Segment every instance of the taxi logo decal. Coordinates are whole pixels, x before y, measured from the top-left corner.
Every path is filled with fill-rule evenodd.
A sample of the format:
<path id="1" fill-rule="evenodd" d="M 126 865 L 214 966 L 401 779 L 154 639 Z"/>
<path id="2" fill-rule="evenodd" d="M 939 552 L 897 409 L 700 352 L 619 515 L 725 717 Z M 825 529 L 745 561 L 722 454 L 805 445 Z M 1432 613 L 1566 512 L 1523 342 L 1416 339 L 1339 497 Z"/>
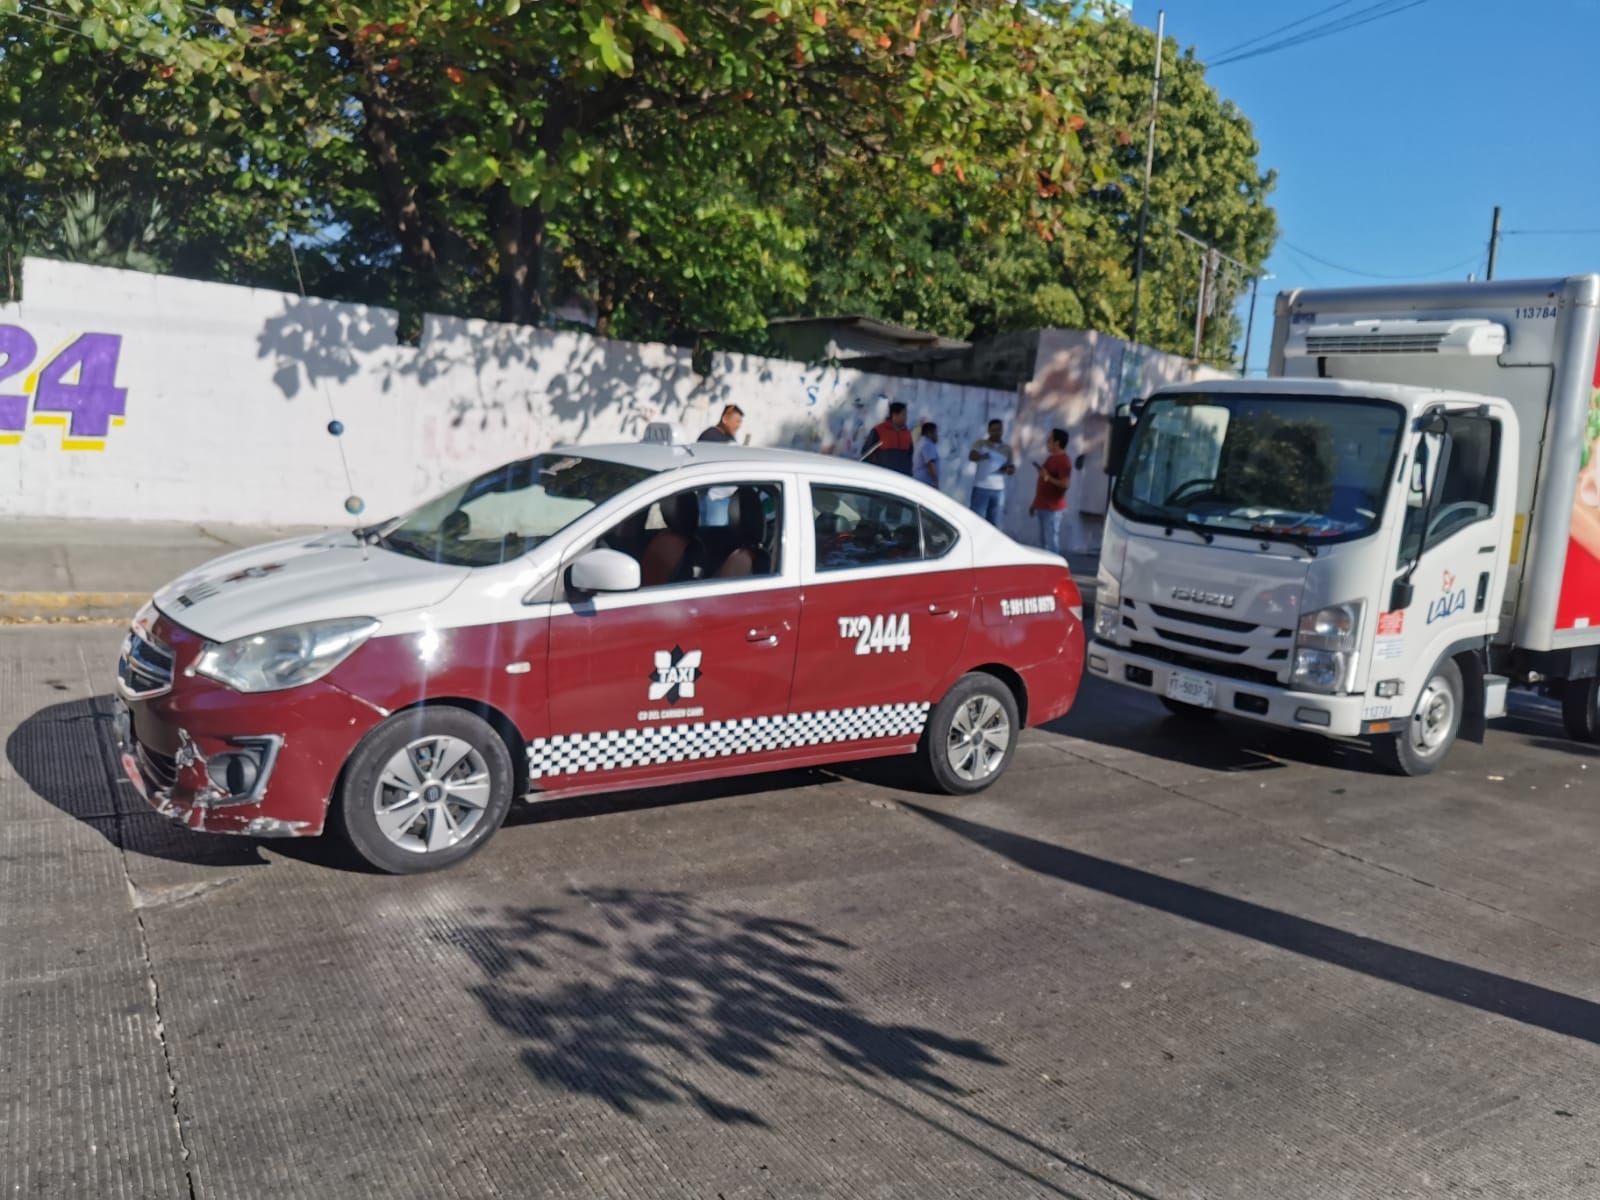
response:
<path id="1" fill-rule="evenodd" d="M 856 640 L 855 653 L 859 656 L 886 652 L 909 651 L 911 646 L 909 613 L 866 616 L 846 616 L 838 618 L 840 638 Z"/>
<path id="2" fill-rule="evenodd" d="M 701 669 L 702 650 L 686 651 L 678 644 L 671 651 L 659 650 L 654 653 L 655 669 L 649 677 L 648 699 L 652 701 L 665 701 L 669 704 L 677 704 L 680 700 L 694 698 L 696 691 L 696 683 L 703 673 Z"/>

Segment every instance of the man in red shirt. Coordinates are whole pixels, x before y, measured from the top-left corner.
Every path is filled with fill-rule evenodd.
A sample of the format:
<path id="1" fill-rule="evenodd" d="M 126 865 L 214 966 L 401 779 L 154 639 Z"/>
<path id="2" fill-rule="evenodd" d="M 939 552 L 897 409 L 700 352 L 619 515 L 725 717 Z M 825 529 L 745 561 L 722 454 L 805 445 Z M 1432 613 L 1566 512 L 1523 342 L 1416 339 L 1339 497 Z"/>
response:
<path id="1" fill-rule="evenodd" d="M 1038 473 L 1035 497 L 1029 511 L 1037 516 L 1042 547 L 1054 554 L 1061 555 L 1060 534 L 1073 465 L 1066 454 L 1068 434 L 1063 428 L 1052 429 L 1047 445 L 1047 458 L 1041 463 L 1035 463 Z"/>
<path id="2" fill-rule="evenodd" d="M 878 425 L 871 431 L 862 459 L 875 465 L 907 475 L 912 475 L 913 435 L 908 427 L 907 404 L 897 401 L 889 404 L 888 419 Z"/>

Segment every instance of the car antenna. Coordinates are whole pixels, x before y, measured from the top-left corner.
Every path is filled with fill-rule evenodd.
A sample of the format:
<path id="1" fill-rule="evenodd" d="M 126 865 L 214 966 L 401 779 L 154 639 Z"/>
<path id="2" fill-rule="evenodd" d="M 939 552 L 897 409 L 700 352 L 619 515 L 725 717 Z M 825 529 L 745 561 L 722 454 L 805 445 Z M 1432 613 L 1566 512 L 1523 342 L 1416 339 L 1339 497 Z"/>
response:
<path id="1" fill-rule="evenodd" d="M 359 516 L 365 509 L 364 500 L 356 493 L 350 468 L 341 438 L 345 430 L 344 424 L 338 418 L 332 396 L 328 389 L 327 382 L 324 378 L 321 382 L 321 388 L 329 413 L 326 431 L 335 439 L 343 472 L 349 492 L 344 503 L 345 510 L 351 517 Z M 288 234 L 285 238 L 290 254 L 300 295 L 303 300 L 308 298 L 293 241 L 293 234 Z M 358 525 L 353 530 L 361 549 L 363 561 L 368 559 L 368 539 L 364 536 L 362 527 Z"/>

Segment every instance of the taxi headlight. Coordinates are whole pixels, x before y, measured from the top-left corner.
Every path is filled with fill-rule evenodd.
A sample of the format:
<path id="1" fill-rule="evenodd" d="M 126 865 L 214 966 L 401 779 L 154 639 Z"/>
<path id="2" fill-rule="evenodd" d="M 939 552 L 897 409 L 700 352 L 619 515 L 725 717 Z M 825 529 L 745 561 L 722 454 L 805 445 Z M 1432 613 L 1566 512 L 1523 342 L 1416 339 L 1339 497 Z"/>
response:
<path id="1" fill-rule="evenodd" d="M 321 679 L 366 641 L 381 625 L 374 618 L 360 617 L 309 623 L 240 638 L 222 645 L 206 645 L 192 671 L 245 693 L 271 692 L 300 686 Z"/>

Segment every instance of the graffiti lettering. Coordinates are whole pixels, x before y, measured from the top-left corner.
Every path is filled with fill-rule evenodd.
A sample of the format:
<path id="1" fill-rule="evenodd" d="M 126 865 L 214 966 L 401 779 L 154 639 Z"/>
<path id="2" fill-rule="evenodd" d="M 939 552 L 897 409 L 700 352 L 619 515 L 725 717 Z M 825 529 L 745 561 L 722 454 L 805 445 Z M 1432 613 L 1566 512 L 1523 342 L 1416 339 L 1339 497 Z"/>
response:
<path id="1" fill-rule="evenodd" d="M 101 450 L 111 428 L 122 423 L 126 408 L 126 389 L 115 384 L 122 337 L 113 334 L 85 333 L 76 337 L 23 379 L 23 390 L 0 392 L 0 445 L 20 444 L 31 402 L 34 424 L 61 427 L 64 450 Z M 27 371 L 37 357 L 37 342 L 29 332 L 15 325 L 0 325 L 0 386 Z"/>

